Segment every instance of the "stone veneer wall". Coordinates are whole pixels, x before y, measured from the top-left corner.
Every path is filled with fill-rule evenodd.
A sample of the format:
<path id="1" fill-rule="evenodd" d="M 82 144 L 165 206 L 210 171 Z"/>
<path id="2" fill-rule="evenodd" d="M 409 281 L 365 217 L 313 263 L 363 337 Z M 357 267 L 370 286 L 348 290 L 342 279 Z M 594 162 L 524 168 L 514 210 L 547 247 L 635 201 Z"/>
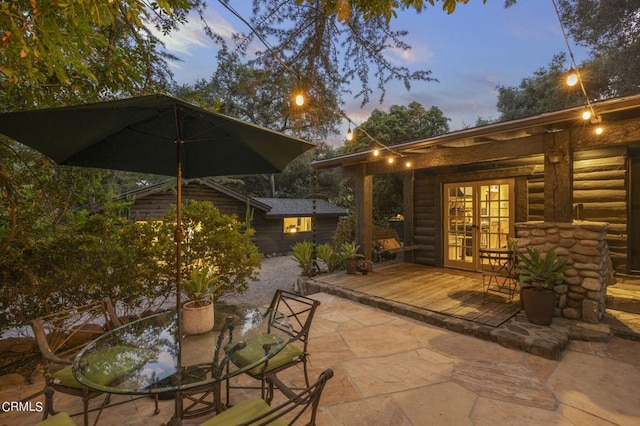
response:
<path id="1" fill-rule="evenodd" d="M 598 323 L 604 317 L 607 285 L 613 283 L 613 272 L 606 239 L 609 223 L 578 221 L 571 223 L 537 222 L 516 223 L 517 250 L 521 253 L 526 253 L 527 246 L 537 249 L 545 253 L 552 248 L 560 255 L 569 256 L 569 268 L 566 273 L 566 283 L 555 287 L 558 294 L 555 316 L 561 316 L 569 319 L 580 320 L 591 323 Z"/>

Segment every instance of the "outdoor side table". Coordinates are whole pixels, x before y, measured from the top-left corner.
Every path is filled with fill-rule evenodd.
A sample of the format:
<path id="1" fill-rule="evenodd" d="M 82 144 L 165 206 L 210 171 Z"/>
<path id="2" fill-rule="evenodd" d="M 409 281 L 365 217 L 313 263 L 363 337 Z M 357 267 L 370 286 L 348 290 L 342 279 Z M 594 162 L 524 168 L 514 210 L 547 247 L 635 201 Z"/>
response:
<path id="1" fill-rule="evenodd" d="M 72 367 L 74 375 L 78 381 L 90 388 L 114 394 L 137 395 L 169 394 L 174 396 L 175 411 L 168 425 L 180 425 L 183 418 L 196 417 L 224 409 L 221 399 L 221 383 L 228 378 L 242 373 L 263 363 L 282 349 L 288 340 L 291 326 L 286 316 L 268 309 L 246 306 L 216 305 L 216 319 L 213 331 L 199 335 L 184 335 L 179 338 L 177 315 L 175 309 L 137 320 L 102 335 L 81 351 L 75 359 Z M 258 337 L 270 343 L 264 346 L 264 356 L 248 366 L 238 367 L 229 362 L 229 353 L 244 346 L 244 342 Z M 205 393 L 212 396 L 212 401 L 200 401 L 199 408 L 191 404 L 184 408 L 183 398 L 191 393 Z M 270 327 L 275 321 L 279 327 Z"/>

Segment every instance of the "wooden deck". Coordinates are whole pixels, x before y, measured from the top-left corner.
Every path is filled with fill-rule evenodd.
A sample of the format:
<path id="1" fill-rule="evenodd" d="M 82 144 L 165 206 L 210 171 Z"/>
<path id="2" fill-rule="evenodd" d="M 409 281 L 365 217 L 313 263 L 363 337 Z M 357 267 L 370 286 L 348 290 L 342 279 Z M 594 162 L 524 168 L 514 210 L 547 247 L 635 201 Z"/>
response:
<path id="1" fill-rule="evenodd" d="M 334 274 L 315 276 L 313 280 L 326 284 L 365 294 L 472 321 L 495 327 L 499 326 L 517 313 L 521 309 L 518 291 L 511 302 L 507 295 L 490 292 L 485 296 L 482 290 L 482 274 L 455 270 L 431 267 L 410 263 L 390 262 L 382 264 L 374 264 L 373 271 L 365 275 L 348 275 L 342 271 Z"/>

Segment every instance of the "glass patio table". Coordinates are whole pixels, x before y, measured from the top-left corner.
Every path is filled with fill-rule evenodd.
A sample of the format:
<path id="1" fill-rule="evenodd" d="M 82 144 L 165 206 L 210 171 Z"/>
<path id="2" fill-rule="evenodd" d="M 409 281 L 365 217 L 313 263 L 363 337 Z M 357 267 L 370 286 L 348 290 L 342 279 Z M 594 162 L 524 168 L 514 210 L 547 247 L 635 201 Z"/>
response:
<path id="1" fill-rule="evenodd" d="M 175 411 L 168 425 L 180 425 L 183 418 L 195 417 L 224 409 L 221 399 L 221 383 L 228 378 L 242 373 L 263 363 L 276 354 L 284 347 L 292 333 L 292 327 L 287 317 L 281 313 L 267 309 L 248 306 L 215 305 L 216 317 L 213 331 L 199 335 L 183 335 L 179 339 L 177 315 L 176 310 L 170 310 L 131 322 L 102 335 L 83 349 L 74 360 L 72 370 L 76 379 L 89 388 L 113 394 L 144 395 L 169 395 L 175 399 Z M 239 367 L 228 360 L 231 354 L 246 347 L 247 342 L 259 341 L 263 351 L 259 351 L 254 363 Z M 192 394 L 199 394 L 198 398 L 191 398 L 185 409 L 183 399 Z"/>

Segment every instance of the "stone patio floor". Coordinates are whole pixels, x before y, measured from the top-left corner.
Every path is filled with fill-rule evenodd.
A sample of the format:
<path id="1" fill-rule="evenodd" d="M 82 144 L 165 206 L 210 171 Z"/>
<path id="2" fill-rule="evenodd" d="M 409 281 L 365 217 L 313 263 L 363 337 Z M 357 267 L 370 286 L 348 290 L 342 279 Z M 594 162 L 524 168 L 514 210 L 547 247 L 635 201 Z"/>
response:
<path id="1" fill-rule="evenodd" d="M 314 376 L 326 368 L 332 368 L 336 374 L 328 383 L 320 403 L 318 425 L 536 425 L 547 424 L 570 425 L 640 425 L 640 342 L 613 336 L 603 341 L 569 341 L 561 359 L 549 359 L 442 328 L 325 293 L 311 295 L 322 303 L 314 319 L 310 344 L 312 372 Z M 99 424 L 113 426 L 160 424 L 169 420 L 173 411 L 172 401 L 161 401 L 161 414 L 153 416 L 153 401 L 145 399 L 104 410 Z M 0 414 L 0 425 L 12 426 L 33 425 L 40 419 L 40 413 L 10 412 Z M 0 393 L 0 402 L 15 401 L 40 389 L 42 384 L 6 389 Z M 76 412 L 80 405 L 78 399 L 56 395 L 57 409 Z M 300 378 L 301 371 L 290 371 L 288 379 Z M 238 401 L 247 396 L 235 394 L 233 400 Z M 185 425 L 199 424 L 201 420 L 190 420 Z"/>

